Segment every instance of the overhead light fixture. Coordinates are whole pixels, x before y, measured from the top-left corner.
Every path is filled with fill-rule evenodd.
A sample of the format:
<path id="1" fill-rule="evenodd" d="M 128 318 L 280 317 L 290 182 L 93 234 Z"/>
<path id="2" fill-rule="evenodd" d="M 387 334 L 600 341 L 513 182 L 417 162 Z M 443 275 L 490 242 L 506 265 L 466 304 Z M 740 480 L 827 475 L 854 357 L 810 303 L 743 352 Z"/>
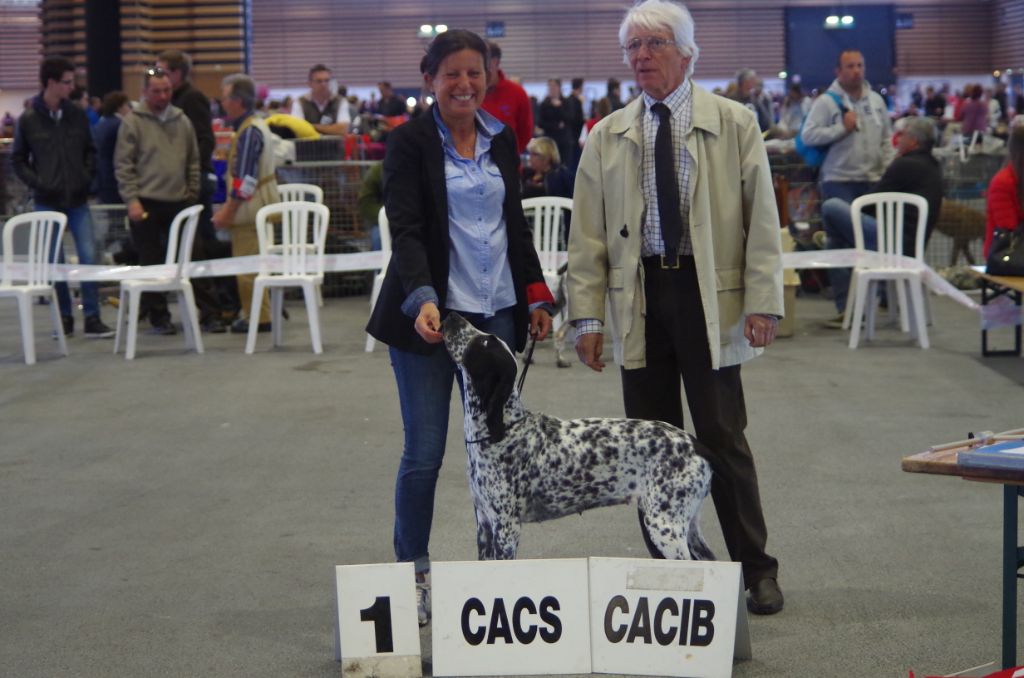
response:
<path id="1" fill-rule="evenodd" d="M 854 17 L 851 15 L 843 15 L 840 20 L 840 24 L 843 26 L 850 27 L 854 25 Z"/>
<path id="2" fill-rule="evenodd" d="M 850 29 L 855 27 L 855 17 L 848 14 L 841 15 L 831 14 L 824 19 L 824 29 Z"/>
<path id="3" fill-rule="evenodd" d="M 993 76 L 993 77 L 998 78 L 1001 76 L 1001 72 L 998 70 L 996 70 L 992 72 Z"/>
<path id="4" fill-rule="evenodd" d="M 419 26 L 418 37 L 423 38 L 432 38 L 441 33 L 447 32 L 448 26 L 445 24 L 429 25 L 431 24 L 423 24 Z"/>
<path id="5" fill-rule="evenodd" d="M 778 75 L 779 79 L 785 80 L 788 76 L 788 75 L 787 71 L 783 70 L 778 72 Z"/>
<path id="6" fill-rule="evenodd" d="M 828 15 L 825 20 L 825 27 L 837 27 L 840 22 L 840 17 L 836 15 Z"/>

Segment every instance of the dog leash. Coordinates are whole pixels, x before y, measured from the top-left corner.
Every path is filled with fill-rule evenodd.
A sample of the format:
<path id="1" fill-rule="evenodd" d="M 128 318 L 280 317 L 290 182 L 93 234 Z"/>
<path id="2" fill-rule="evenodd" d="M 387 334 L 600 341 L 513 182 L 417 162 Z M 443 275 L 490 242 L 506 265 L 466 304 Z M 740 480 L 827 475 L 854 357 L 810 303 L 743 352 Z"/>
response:
<path id="1" fill-rule="evenodd" d="M 536 338 L 531 334 L 522 372 L 521 373 L 517 385 L 517 390 L 521 395 L 523 386 L 527 372 L 532 362 L 532 357 L 536 343 Z"/>

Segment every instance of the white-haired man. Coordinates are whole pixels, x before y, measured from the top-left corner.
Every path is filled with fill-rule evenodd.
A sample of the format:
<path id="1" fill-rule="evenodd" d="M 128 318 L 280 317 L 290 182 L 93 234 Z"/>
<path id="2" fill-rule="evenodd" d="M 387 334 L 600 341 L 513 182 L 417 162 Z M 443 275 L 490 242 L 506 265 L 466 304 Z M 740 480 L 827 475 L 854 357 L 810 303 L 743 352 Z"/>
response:
<path id="1" fill-rule="evenodd" d="M 684 426 L 679 378 L 685 388 L 695 434 L 714 471 L 712 494 L 730 557 L 741 563 L 749 592 L 748 609 L 767 615 L 783 609 L 783 595 L 777 583 L 778 561 L 765 552 L 767 537 L 753 459 L 744 434 L 746 417 L 739 366 L 773 342 L 783 310 L 779 226 L 766 152 L 755 116 L 741 104 L 711 94 L 690 80 L 699 52 L 693 38 L 693 21 L 684 6 L 665 0 L 647 0 L 627 11 L 618 36 L 643 95 L 598 123 L 585 145 L 576 181 L 568 267 L 570 316 L 577 328 L 577 352 L 582 362 L 598 372 L 603 368 L 603 324 L 608 300 L 615 359 L 620 365 L 626 415 Z"/>

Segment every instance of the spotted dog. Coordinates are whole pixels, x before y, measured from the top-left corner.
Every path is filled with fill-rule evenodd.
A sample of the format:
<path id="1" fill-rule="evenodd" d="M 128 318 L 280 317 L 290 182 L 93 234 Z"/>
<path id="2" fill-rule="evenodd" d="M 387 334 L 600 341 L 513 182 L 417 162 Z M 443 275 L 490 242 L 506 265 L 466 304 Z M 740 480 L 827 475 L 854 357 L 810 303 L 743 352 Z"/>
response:
<path id="1" fill-rule="evenodd" d="M 514 384 L 518 364 L 508 346 L 496 336 L 482 333 L 456 313 L 449 314 L 441 326 L 445 346 L 464 378 L 464 426 L 468 455 L 468 476 L 476 514 L 479 559 L 515 559 L 522 523 L 549 520 L 592 508 L 637 501 L 642 531 L 653 556 L 677 559 L 714 560 L 699 528 L 699 512 L 710 487 L 711 471 L 708 462 L 696 452 L 696 441 L 686 432 L 661 422 L 630 419 L 588 419 L 564 420 L 524 410 Z"/>

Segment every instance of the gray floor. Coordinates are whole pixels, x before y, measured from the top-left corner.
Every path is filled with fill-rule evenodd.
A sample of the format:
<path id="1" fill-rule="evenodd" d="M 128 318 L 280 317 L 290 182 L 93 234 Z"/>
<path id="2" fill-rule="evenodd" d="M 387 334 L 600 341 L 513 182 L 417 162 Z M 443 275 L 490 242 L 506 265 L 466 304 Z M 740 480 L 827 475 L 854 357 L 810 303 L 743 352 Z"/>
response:
<path id="1" fill-rule="evenodd" d="M 333 676 L 333 565 L 391 561 L 392 486 L 403 435 L 387 352 L 363 353 L 366 298 L 327 299 L 325 354 L 311 354 L 302 306 L 292 302 L 285 347 L 273 351 L 262 334 L 256 356 L 245 356 L 242 336 L 208 335 L 205 355 L 184 353 L 182 337 L 140 336 L 138 357 L 132 364 L 111 353 L 111 341 L 72 338 L 69 358 L 56 357 L 45 307 L 36 307 L 40 363 L 23 365 L 14 303 L 0 304 L 0 675 L 21 677 L 258 676 Z M 922 352 L 889 328 L 871 345 L 851 352 L 843 333 L 818 328 L 833 309 L 824 299 L 798 299 L 796 333 L 744 368 L 751 443 L 757 457 L 772 552 L 780 558 L 787 606 L 779 616 L 751 619 L 754 659 L 735 664 L 735 676 L 923 676 L 961 671 L 999 658 L 1001 493 L 999 486 L 900 472 L 900 457 L 977 430 L 1021 427 L 1024 360 L 980 358 L 976 315 L 943 299 L 933 298 L 932 349 Z M 525 529 L 520 554 L 525 557 L 641 556 L 644 552 L 633 509 L 618 506 Z M 540 348 L 523 395 L 528 407 L 564 417 L 621 414 L 617 371 L 595 374 L 579 366 L 558 370 L 549 344 Z M 453 411 L 448 460 L 439 488 L 431 552 L 436 560 L 474 559 L 474 531 L 465 479 L 460 412 Z M 724 554 L 713 510 L 704 517 L 711 545 Z M 423 634 L 425 668 L 429 672 L 429 631 Z"/>

